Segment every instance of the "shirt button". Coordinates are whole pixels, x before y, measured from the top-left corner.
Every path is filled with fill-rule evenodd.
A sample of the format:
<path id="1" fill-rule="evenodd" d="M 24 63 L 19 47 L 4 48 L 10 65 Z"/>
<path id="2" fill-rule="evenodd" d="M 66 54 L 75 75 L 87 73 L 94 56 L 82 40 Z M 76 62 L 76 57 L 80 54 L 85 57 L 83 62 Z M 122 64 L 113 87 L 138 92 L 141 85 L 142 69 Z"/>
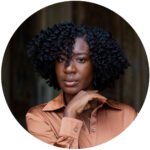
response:
<path id="1" fill-rule="evenodd" d="M 74 128 L 74 132 L 78 132 L 78 128 Z"/>
<path id="2" fill-rule="evenodd" d="M 91 131 L 94 132 L 97 130 L 94 128 L 92 128 Z"/>

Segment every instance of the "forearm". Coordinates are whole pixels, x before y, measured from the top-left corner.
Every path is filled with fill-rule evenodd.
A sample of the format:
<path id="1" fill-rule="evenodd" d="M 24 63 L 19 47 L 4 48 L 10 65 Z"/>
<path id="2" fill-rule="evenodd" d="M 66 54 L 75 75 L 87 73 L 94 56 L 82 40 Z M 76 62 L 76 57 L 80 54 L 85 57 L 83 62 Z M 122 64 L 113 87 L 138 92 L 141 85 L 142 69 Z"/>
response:
<path id="1" fill-rule="evenodd" d="M 82 121 L 72 118 L 68 117 L 64 117 L 61 122 L 60 128 L 58 132 L 57 133 L 57 137 L 55 132 L 53 129 L 50 124 L 46 123 L 43 119 L 36 115 L 31 113 L 27 113 L 26 118 L 26 122 L 28 131 L 34 136 L 43 141 L 49 144 L 60 147 L 65 148 L 78 148 L 78 143 L 81 127 L 82 129 Z"/>

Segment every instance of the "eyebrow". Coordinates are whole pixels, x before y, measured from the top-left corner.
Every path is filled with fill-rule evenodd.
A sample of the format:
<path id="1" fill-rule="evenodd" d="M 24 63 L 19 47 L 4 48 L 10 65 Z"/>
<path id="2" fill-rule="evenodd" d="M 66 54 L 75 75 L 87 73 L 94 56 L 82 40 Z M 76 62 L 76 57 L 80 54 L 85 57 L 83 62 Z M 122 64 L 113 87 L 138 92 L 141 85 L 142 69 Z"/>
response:
<path id="1" fill-rule="evenodd" d="M 89 53 L 83 52 L 79 52 L 77 53 L 73 53 L 73 56 L 84 55 L 91 55 Z M 60 54 L 66 56 L 66 54 L 64 53 Z"/>
<path id="2" fill-rule="evenodd" d="M 89 53 L 84 52 L 81 52 L 77 53 L 73 53 L 73 55 L 89 55 Z"/>

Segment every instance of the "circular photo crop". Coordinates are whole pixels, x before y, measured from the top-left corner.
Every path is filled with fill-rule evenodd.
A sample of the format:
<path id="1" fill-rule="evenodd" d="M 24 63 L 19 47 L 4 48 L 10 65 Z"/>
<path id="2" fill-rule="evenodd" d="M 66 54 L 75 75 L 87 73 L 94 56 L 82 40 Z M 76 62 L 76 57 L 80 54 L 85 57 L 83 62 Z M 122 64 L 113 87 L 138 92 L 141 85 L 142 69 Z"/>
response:
<path id="1" fill-rule="evenodd" d="M 149 77 L 149 68 L 146 53 L 140 39 L 132 27 L 120 16 L 114 12 L 104 7 L 93 3 L 77 1 L 70 1 L 53 4 L 38 11 L 32 15 L 21 24 L 13 35 L 8 44 L 3 58 L 2 71 L 2 86 L 6 101 L 12 113 L 16 119 L 24 129 L 35 137 L 48 144 L 63 148 L 69 148 L 74 149 L 87 148 L 102 144 L 117 136 L 121 133 L 134 121 L 141 109 L 145 99 L 148 87 Z"/>

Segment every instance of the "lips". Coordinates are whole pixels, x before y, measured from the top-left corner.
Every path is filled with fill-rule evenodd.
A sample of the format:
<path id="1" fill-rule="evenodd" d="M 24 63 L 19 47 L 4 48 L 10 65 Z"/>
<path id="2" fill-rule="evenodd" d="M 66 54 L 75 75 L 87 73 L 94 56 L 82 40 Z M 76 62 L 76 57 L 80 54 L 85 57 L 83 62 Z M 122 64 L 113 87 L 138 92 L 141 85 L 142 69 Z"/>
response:
<path id="1" fill-rule="evenodd" d="M 71 87 L 76 86 L 79 82 L 80 81 L 70 80 L 64 80 L 65 87 L 66 86 Z"/>

